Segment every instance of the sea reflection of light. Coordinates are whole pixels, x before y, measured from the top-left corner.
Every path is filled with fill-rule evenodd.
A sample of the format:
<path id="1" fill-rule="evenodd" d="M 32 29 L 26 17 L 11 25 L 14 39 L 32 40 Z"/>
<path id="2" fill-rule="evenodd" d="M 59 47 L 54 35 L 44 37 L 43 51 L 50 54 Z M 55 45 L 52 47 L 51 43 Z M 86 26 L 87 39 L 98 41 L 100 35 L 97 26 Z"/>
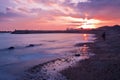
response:
<path id="1" fill-rule="evenodd" d="M 87 34 L 83 34 L 83 38 L 86 42 L 88 39 L 88 35 Z"/>
<path id="2" fill-rule="evenodd" d="M 89 50 L 88 52 L 89 47 L 88 46 L 84 44 L 81 48 L 80 51 L 82 56 L 83 55 L 89 55 Z"/>

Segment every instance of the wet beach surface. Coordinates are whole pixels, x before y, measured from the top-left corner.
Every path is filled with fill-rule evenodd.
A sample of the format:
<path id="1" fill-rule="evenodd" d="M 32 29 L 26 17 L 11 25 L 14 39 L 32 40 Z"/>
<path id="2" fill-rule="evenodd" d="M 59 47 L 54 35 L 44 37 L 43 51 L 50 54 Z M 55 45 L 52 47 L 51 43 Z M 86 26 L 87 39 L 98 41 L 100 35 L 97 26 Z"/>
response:
<path id="1" fill-rule="evenodd" d="M 26 76 L 26 73 L 29 74 L 30 70 L 31 69 L 33 73 L 32 74 L 30 73 L 31 76 L 36 76 L 36 77 L 32 78 L 33 80 L 37 77 L 35 72 L 36 72 L 36 68 L 38 69 L 41 65 L 38 64 L 42 64 L 43 67 L 38 70 L 37 69 L 37 73 L 43 74 L 44 73 L 43 71 L 47 71 L 44 76 L 42 75 L 44 78 L 48 76 L 51 75 L 51 78 L 49 79 L 53 80 L 57 75 L 53 76 L 53 78 L 51 74 L 57 73 L 59 75 L 63 75 L 58 73 L 60 72 L 60 71 L 73 65 L 80 60 L 88 59 L 88 58 L 90 54 L 86 54 L 89 50 L 89 47 L 85 44 L 89 42 L 94 42 L 94 34 L 23 34 L 15 34 L 3 33 L 5 34 L 0 34 L 0 44 L 3 46 L 0 46 L 0 80 L 16 80 L 16 78 L 22 80 L 20 79 L 25 79 L 27 78 L 29 80 L 31 79 Z M 82 55 L 80 54 L 81 50 L 84 54 L 85 52 L 85 55 Z M 37 65 L 38 65 L 35 69 L 33 67 Z M 24 77 L 22 76 L 25 75 L 26 77 Z M 81 45 L 81 47 L 79 46 L 77 45 Z M 56 60 L 53 62 L 51 61 Z M 41 70 L 42 70 L 42 72 L 40 72 Z M 40 76 L 39 74 L 38 78 Z M 44 79 L 43 78 L 39 78 L 42 79 Z M 61 76 L 60 79 L 62 78 Z M 48 77 L 47 79 L 49 80 Z M 86 57 L 84 56 L 86 55 Z M 43 65 L 44 64 L 46 65 Z M 50 73 L 51 72 L 53 73 Z"/>
<path id="2" fill-rule="evenodd" d="M 96 55 L 94 56 L 89 59 L 79 62 L 76 66 L 68 68 L 60 72 L 69 80 L 120 80 L 120 44 L 119 46 L 120 42 L 120 32 L 118 29 L 117 31 L 111 30 L 107 30 L 106 33 L 106 40 L 105 40 L 101 38 L 101 34 L 99 33 L 96 34 L 97 39 L 96 40 L 94 44 L 89 45 L 91 52 L 92 52 Z"/>
<path id="3" fill-rule="evenodd" d="M 22 80 L 20 79 L 25 80 L 68 80 L 65 76 L 60 73 L 60 71 L 64 70 L 71 67 L 75 66 L 77 62 L 88 59 L 90 59 L 88 58 L 92 56 L 95 55 L 89 52 L 89 47 L 85 45 L 82 46 L 81 45 L 78 49 L 70 51 L 72 53 L 71 55 L 67 55 L 61 58 L 58 58 L 54 60 L 46 62 L 47 63 L 40 64 L 29 69 L 25 71 L 26 72 L 22 75 L 21 76 L 18 80 Z"/>

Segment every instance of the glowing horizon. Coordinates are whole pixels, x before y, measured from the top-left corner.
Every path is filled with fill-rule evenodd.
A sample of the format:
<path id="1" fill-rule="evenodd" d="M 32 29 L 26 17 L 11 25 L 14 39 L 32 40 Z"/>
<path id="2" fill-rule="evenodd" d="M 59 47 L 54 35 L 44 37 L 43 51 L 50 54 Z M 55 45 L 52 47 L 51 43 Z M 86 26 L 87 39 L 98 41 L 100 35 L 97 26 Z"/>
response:
<path id="1" fill-rule="evenodd" d="M 116 25 L 116 24 L 120 25 L 119 20 L 120 22 L 120 10 L 119 12 L 120 5 L 119 7 L 120 1 L 118 0 L 114 1 L 114 0 L 109 1 L 109 0 L 69 0 L 0 0 L 1 5 L 0 6 L 0 31 L 3 30 L 13 30 L 17 29 L 28 30 L 63 30 L 69 27 L 70 28 L 97 28 L 106 25 Z"/>

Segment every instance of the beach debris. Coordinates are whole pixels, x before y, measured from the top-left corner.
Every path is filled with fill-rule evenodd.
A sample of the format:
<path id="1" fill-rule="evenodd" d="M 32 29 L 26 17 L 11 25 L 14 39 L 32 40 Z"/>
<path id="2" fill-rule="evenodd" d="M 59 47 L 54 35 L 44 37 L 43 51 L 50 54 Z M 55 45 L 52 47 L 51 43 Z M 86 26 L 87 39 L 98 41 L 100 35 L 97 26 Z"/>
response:
<path id="1" fill-rule="evenodd" d="M 12 50 L 16 48 L 12 46 L 7 49 Z"/>

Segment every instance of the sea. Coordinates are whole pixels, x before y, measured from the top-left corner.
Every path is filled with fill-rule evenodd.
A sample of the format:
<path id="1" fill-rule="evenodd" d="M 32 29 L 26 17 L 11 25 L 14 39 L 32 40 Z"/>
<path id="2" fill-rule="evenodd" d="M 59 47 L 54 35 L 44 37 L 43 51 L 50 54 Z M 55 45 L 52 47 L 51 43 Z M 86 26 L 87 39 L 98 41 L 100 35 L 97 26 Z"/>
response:
<path id="1" fill-rule="evenodd" d="M 16 80 L 16 77 L 19 77 L 20 73 L 21 74 L 27 69 L 36 65 L 41 64 L 48 61 L 61 57 L 65 56 L 66 55 L 70 55 L 72 54 L 71 51 L 80 47 L 76 47 L 75 44 L 82 43 L 94 42 L 95 38 L 95 35 L 93 34 L 87 34 L 69 33 L 61 33 L 37 34 L 16 34 L 4 33 L 0 33 L 0 80 Z"/>

